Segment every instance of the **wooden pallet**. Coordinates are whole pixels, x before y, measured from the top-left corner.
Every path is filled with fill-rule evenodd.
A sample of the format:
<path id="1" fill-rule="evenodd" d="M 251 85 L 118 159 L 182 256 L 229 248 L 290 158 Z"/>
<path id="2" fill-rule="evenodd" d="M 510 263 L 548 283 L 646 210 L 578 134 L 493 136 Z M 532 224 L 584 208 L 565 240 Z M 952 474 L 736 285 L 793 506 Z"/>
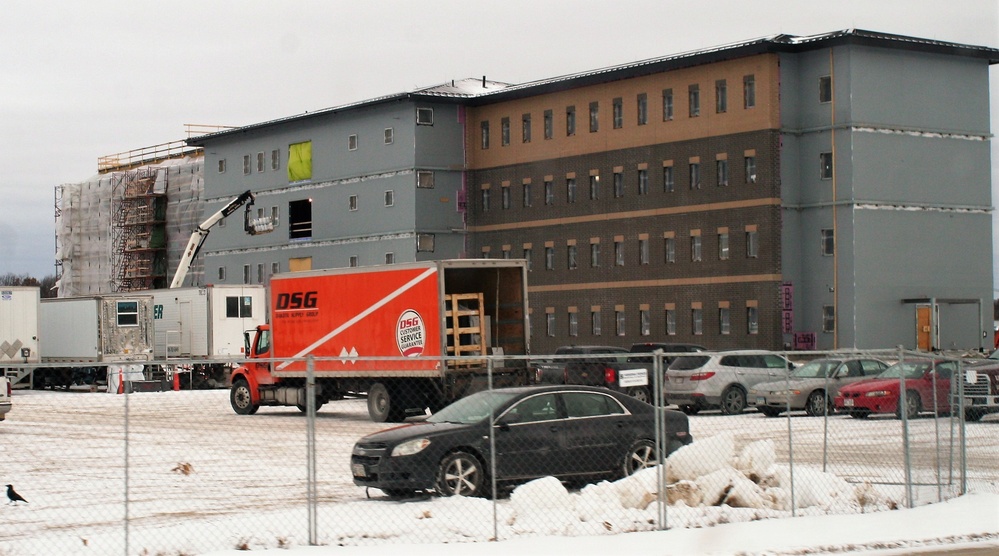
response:
<path id="1" fill-rule="evenodd" d="M 447 350 L 447 355 L 462 357 L 487 354 L 483 326 L 485 319 L 482 293 L 470 293 L 466 294 L 449 294 L 445 295 Z M 456 361 L 455 366 L 463 366 L 482 365 L 485 361 L 480 359 Z"/>

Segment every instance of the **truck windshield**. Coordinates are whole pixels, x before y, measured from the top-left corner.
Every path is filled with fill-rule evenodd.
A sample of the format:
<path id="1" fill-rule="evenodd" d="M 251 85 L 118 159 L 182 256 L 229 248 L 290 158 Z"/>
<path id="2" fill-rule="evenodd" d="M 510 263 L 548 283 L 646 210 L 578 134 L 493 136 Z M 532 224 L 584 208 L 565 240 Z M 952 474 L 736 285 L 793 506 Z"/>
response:
<path id="1" fill-rule="evenodd" d="M 476 423 L 488 418 L 490 414 L 506 404 L 509 400 L 517 395 L 516 393 L 499 391 L 483 391 L 460 399 L 449 405 L 427 418 L 426 421 L 439 423 L 444 422 L 469 424 Z"/>
<path id="2" fill-rule="evenodd" d="M 268 353 L 270 349 L 270 330 L 262 330 L 259 334 L 257 341 L 255 355 L 263 355 Z"/>

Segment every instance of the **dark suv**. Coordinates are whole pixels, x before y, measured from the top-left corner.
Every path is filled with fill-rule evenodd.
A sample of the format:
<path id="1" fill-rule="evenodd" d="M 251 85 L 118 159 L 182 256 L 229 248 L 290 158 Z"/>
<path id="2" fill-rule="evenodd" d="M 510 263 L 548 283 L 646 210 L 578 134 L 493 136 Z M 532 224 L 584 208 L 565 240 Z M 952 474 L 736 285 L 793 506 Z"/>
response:
<path id="1" fill-rule="evenodd" d="M 631 355 L 628 360 L 632 362 L 638 362 L 652 364 L 653 360 L 651 353 L 657 350 L 662 350 L 666 355 L 664 357 L 664 367 L 673 361 L 678 356 L 677 354 L 702 352 L 708 349 L 700 345 L 680 343 L 644 342 L 631 344 L 629 352 L 633 354 L 650 354 L 648 355 Z"/>
<path id="2" fill-rule="evenodd" d="M 628 349 L 612 346 L 574 346 L 557 347 L 554 359 L 547 361 L 537 361 L 533 365 L 536 384 L 566 384 L 596 386 L 601 386 L 626 393 L 650 404 L 652 383 L 651 378 L 651 365 L 632 361 Z"/>

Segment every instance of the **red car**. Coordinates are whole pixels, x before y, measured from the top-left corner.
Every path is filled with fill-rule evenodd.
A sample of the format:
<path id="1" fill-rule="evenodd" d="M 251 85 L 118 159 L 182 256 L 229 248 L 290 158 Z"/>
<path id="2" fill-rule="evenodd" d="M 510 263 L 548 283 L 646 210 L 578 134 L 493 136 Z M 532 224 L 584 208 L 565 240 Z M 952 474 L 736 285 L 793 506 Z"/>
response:
<path id="1" fill-rule="evenodd" d="M 921 412 L 936 410 L 940 413 L 950 412 L 951 378 L 959 366 L 953 361 L 912 360 L 896 363 L 874 378 L 843 386 L 834 400 L 836 411 L 847 413 L 856 418 L 865 418 L 871 414 L 893 413 L 901 415 L 899 404 L 900 394 L 900 384 L 904 378 L 906 393 L 906 416 L 911 419 Z M 934 408 L 934 396 L 936 396 L 936 405 Z"/>

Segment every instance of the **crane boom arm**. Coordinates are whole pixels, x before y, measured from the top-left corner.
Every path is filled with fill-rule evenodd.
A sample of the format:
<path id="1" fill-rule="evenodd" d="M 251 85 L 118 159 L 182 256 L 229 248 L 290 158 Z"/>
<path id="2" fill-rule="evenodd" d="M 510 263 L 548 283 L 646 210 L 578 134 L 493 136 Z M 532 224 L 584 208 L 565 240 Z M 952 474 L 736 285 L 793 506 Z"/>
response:
<path id="1" fill-rule="evenodd" d="M 185 249 L 169 288 L 176 288 L 181 287 L 193 261 L 199 252 L 212 228 L 221 220 L 231 214 L 244 205 L 248 208 L 253 205 L 255 199 L 251 191 L 247 190 L 234 199 L 221 209 L 210 216 L 195 229 Z"/>

